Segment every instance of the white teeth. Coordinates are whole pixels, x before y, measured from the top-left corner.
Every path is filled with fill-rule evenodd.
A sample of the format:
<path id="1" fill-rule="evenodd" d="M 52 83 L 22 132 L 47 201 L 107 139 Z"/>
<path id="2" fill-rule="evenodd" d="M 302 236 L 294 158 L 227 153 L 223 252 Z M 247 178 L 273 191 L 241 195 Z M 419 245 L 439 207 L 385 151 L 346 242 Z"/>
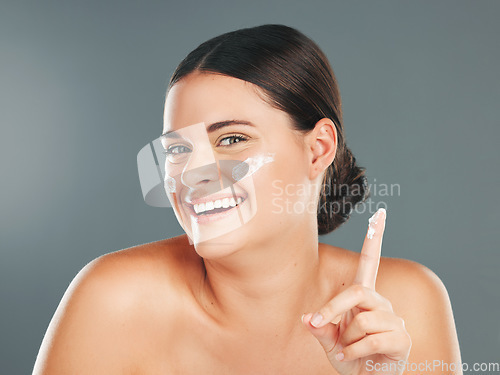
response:
<path id="1" fill-rule="evenodd" d="M 237 197 L 236 201 L 233 196 L 232 198 L 225 198 L 207 202 L 193 205 L 194 211 L 198 214 L 206 211 L 210 211 L 217 208 L 223 208 L 234 207 L 239 204 L 244 200 L 240 197 Z"/>

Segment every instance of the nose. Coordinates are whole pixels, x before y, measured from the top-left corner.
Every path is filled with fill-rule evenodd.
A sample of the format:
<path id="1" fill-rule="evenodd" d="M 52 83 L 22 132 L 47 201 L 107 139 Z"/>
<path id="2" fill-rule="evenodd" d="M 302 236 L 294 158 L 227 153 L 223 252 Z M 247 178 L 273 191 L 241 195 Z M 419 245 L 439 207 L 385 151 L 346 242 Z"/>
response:
<path id="1" fill-rule="evenodd" d="M 217 164 L 211 147 L 199 147 L 193 149 L 183 170 L 181 176 L 181 182 L 186 186 L 193 188 L 199 187 L 200 184 L 204 184 L 215 181 L 218 181 L 219 175 Z"/>

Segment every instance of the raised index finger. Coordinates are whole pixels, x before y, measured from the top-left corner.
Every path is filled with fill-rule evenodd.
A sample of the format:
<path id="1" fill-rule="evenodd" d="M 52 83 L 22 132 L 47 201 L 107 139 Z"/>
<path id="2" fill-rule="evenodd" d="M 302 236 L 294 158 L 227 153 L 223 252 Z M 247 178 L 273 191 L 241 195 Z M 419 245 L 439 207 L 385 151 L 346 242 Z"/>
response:
<path id="1" fill-rule="evenodd" d="M 357 272 L 355 277 L 354 284 L 358 284 L 375 290 L 375 285 L 380 259 L 382 240 L 385 227 L 386 211 L 384 208 L 380 208 L 369 220 L 369 226 L 360 255 Z"/>

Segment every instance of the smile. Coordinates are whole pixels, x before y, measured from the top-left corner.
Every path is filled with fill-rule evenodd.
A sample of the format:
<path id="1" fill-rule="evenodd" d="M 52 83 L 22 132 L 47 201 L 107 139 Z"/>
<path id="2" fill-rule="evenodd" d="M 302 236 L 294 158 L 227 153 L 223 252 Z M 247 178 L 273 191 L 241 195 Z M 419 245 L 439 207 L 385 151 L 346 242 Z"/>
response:
<path id="1" fill-rule="evenodd" d="M 230 197 L 232 198 L 227 198 L 219 199 L 212 201 L 208 201 L 204 203 L 196 204 L 193 205 L 193 208 L 196 214 L 200 215 L 201 214 L 207 214 L 221 212 L 225 211 L 226 209 L 230 209 L 242 203 L 243 199 L 239 196 L 235 201 L 235 197 Z"/>
<path id="2" fill-rule="evenodd" d="M 240 196 L 234 197 L 234 195 L 211 200 L 205 198 L 194 203 L 185 202 L 185 204 L 188 208 L 190 214 L 197 223 L 204 223 L 218 220 L 230 215 L 235 212 L 234 208 L 238 207 L 246 201 L 246 197 Z"/>

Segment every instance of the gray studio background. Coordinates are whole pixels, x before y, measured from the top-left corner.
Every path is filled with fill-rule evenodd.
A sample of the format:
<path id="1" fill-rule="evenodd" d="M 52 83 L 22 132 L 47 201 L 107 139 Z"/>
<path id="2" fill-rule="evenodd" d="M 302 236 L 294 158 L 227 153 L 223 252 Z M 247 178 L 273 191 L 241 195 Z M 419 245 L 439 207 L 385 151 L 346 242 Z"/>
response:
<path id="1" fill-rule="evenodd" d="M 0 7 L 0 151 L 1 155 L 0 264 L 0 374 L 30 374 L 46 328 L 68 284 L 85 264 L 103 254 L 183 233 L 171 209 L 147 207 L 141 195 L 136 163 L 137 151 L 161 133 L 164 95 L 169 76 L 183 57 L 200 43 L 225 31 L 267 23 L 283 23 L 297 28 L 316 41 L 331 60 L 343 98 L 347 141 L 361 165 L 366 166 L 371 184 L 400 184 L 400 195 L 372 197 L 388 204 L 388 219 L 383 248 L 384 256 L 407 258 L 425 264 L 443 280 L 451 297 L 464 363 L 500 361 L 500 325 L 498 319 L 500 303 L 500 258 L 498 242 L 499 122 L 500 1 L 274 1 L 210 1 L 210 5 L 200 0 L 176 2 L 84 1 L 2 1 Z M 321 239 L 325 242 L 359 251 L 370 213 L 356 213 L 344 227 Z"/>

